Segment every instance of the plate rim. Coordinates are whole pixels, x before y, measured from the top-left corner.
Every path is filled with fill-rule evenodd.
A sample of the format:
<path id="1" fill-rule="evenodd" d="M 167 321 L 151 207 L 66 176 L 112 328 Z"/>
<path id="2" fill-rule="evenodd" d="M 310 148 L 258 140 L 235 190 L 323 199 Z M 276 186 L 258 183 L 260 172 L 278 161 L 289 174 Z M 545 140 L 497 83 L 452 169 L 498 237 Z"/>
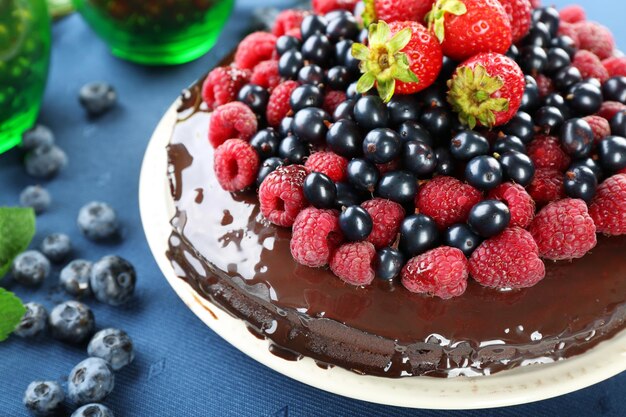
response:
<path id="1" fill-rule="evenodd" d="M 142 225 L 152 254 L 165 278 L 179 297 L 205 324 L 233 346 L 256 361 L 279 373 L 310 386 L 335 394 L 372 403 L 409 408 L 451 410 L 492 408 L 524 404 L 551 398 L 582 389 L 612 377 L 626 370 L 626 329 L 582 354 L 557 362 L 540 366 L 527 366 L 499 372 L 493 375 L 475 377 L 437 378 L 421 376 L 396 379 L 357 374 L 339 367 L 321 369 L 311 358 L 305 357 L 298 361 L 288 361 L 272 354 L 268 349 L 269 341 L 257 338 L 249 332 L 243 321 L 233 317 L 197 294 L 190 285 L 178 278 L 165 254 L 171 229 L 169 225 L 173 208 L 166 177 L 167 161 L 165 147 L 169 142 L 176 119 L 177 100 L 171 105 L 158 124 L 147 146 L 141 166 L 139 182 L 139 206 Z"/>

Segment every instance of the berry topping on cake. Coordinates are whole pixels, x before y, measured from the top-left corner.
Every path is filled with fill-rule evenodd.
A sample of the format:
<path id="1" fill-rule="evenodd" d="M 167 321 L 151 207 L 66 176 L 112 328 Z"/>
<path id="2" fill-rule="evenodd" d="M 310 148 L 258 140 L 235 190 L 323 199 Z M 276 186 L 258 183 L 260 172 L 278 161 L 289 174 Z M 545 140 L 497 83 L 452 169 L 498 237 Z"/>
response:
<path id="1" fill-rule="evenodd" d="M 537 169 L 554 169 L 562 172 L 570 165 L 571 159 L 562 148 L 558 137 L 543 135 L 537 135 L 528 146 L 528 155 Z"/>
<path id="2" fill-rule="evenodd" d="M 589 208 L 589 213 L 595 223 L 598 232 L 607 235 L 622 235 L 626 234 L 626 173 L 615 175 L 605 180 L 598 188 L 596 195 Z"/>
<path id="3" fill-rule="evenodd" d="M 329 265 L 332 272 L 346 283 L 357 286 L 364 285 L 368 285 L 373 281 L 375 274 L 373 265 L 376 257 L 376 251 L 373 245 L 368 242 L 356 242 L 352 243 L 347 243 L 339 247 L 333 255 Z"/>
<path id="4" fill-rule="evenodd" d="M 465 291 L 467 286 L 468 272 L 468 261 L 462 251 L 456 248 L 448 247 L 443 246 L 429 251 L 423 254 L 413 258 L 408 261 L 401 273 L 403 286 L 412 292 L 435 296 L 446 299 L 462 295 Z"/>
<path id="5" fill-rule="evenodd" d="M 309 267 L 321 267 L 328 264 L 331 255 L 343 240 L 341 232 L 339 227 L 338 212 L 334 210 L 322 210 L 310 207 L 301 211 L 296 218 L 293 227 L 292 237 L 290 243 L 291 253 L 296 262 Z"/>
<path id="6" fill-rule="evenodd" d="M 253 147 L 246 141 L 239 139 L 228 139 L 216 149 L 214 155 L 214 168 L 217 179 L 223 189 L 227 191 L 241 191 L 255 183 L 259 167 L 259 158 L 257 153 Z"/>
<path id="7" fill-rule="evenodd" d="M 521 185 L 508 182 L 500 185 L 494 189 L 489 193 L 488 198 L 502 201 L 507 205 L 510 211 L 510 226 L 517 226 L 523 228 L 527 228 L 533 220 L 535 213 L 535 203 L 533 199 Z"/>
<path id="8" fill-rule="evenodd" d="M 209 141 L 212 146 L 216 148 L 227 140 L 234 138 L 248 140 L 256 133 L 258 124 L 256 116 L 248 106 L 240 102 L 231 102 L 218 107 L 212 112 L 209 124 Z"/>
<path id="9" fill-rule="evenodd" d="M 241 69 L 231 66 L 219 67 L 214 69 L 209 73 L 204 82 L 202 88 L 202 97 L 208 108 L 212 110 L 219 106 L 226 104 L 235 100 L 239 91 L 250 79 L 250 71 Z"/>
<path id="10" fill-rule="evenodd" d="M 443 229 L 448 227 L 456 223 L 461 223 L 466 221 L 470 211 L 473 206 L 482 200 L 482 193 L 473 187 L 453 177 L 439 176 L 433 179 L 422 186 L 418 193 L 416 206 L 420 212 L 433 218 L 439 227 Z"/>
<path id="11" fill-rule="evenodd" d="M 283 119 L 292 111 L 289 98 L 290 98 L 292 93 L 299 85 L 296 81 L 285 81 L 277 86 L 271 93 L 267 107 L 266 114 L 268 124 L 274 127 L 278 127 Z"/>
<path id="12" fill-rule="evenodd" d="M 273 223 L 279 226 L 290 227 L 294 222 L 296 217 L 303 208 L 307 206 L 303 190 L 304 181 L 309 172 L 303 165 L 290 165 L 278 168 L 267 176 L 259 188 L 259 199 L 261 211 L 264 217 Z"/>
<path id="13" fill-rule="evenodd" d="M 304 18 L 306 16 L 307 12 L 303 10 L 293 9 L 287 9 L 279 13 L 275 20 L 274 25 L 272 29 L 272 34 L 278 37 L 285 35 L 289 32 L 294 29 L 299 29 Z"/>
<path id="14" fill-rule="evenodd" d="M 261 62 L 271 59 L 274 54 L 277 38 L 275 35 L 265 32 L 254 32 L 243 39 L 240 43 L 235 53 L 234 62 L 237 67 L 243 69 L 252 69 Z"/>
<path id="15" fill-rule="evenodd" d="M 348 161 L 347 159 L 332 152 L 324 151 L 316 152 L 310 155 L 305 164 L 305 167 L 309 169 L 309 171 L 323 173 L 335 182 L 342 182 L 346 180 Z"/>
<path id="16" fill-rule="evenodd" d="M 264 88 L 270 90 L 272 90 L 281 83 L 281 77 L 278 68 L 278 60 L 271 60 L 263 61 L 256 65 L 252 71 L 250 79 L 250 83 Z"/>
<path id="17" fill-rule="evenodd" d="M 373 223 L 372 230 L 367 239 L 371 243 L 378 249 L 391 245 L 396 240 L 403 218 L 404 220 L 405 212 L 401 205 L 392 201 L 379 198 L 375 198 L 364 202 L 360 205 L 369 213 Z"/>

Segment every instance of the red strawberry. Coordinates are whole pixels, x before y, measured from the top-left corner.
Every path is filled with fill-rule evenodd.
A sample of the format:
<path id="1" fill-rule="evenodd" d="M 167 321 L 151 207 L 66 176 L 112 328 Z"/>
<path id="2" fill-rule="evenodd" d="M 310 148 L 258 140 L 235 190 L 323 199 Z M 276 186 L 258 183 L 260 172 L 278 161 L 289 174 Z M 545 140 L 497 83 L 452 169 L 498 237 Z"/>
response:
<path id="1" fill-rule="evenodd" d="M 366 24 L 379 20 L 388 22 L 399 21 L 410 21 L 423 22 L 426 15 L 431 9 L 435 0 L 365 0 L 365 10 L 363 17 Z"/>
<path id="2" fill-rule="evenodd" d="M 452 79 L 448 81 L 448 101 L 459 115 L 461 121 L 473 128 L 477 125 L 491 127 L 505 124 L 515 115 L 520 106 L 525 87 L 524 75 L 517 63 L 507 56 L 495 53 L 483 53 L 477 55 L 458 66 Z"/>
<path id="3" fill-rule="evenodd" d="M 385 102 L 389 101 L 395 92 L 399 94 L 410 94 L 423 90 L 432 84 L 438 77 L 442 64 L 443 57 L 441 48 L 436 39 L 429 33 L 425 27 L 415 22 L 393 22 L 388 25 L 383 21 L 370 25 L 369 31 L 368 46 L 358 43 L 353 44 L 352 49 L 353 56 L 361 61 L 361 69 L 363 73 L 357 84 L 357 91 L 364 93 L 376 85 L 380 96 Z"/>
<path id="4" fill-rule="evenodd" d="M 429 25 L 441 43 L 445 55 L 457 61 L 462 61 L 482 52 L 494 52 L 504 54 L 510 47 L 512 43 L 512 31 L 511 22 L 503 6 L 496 0 L 437 0 L 427 18 Z"/>
<path id="5" fill-rule="evenodd" d="M 512 32 L 512 39 L 513 43 L 516 43 L 524 37 L 528 33 L 531 23 L 531 9 L 532 7 L 529 0 L 499 0 L 499 1 L 505 10 L 511 22 Z"/>

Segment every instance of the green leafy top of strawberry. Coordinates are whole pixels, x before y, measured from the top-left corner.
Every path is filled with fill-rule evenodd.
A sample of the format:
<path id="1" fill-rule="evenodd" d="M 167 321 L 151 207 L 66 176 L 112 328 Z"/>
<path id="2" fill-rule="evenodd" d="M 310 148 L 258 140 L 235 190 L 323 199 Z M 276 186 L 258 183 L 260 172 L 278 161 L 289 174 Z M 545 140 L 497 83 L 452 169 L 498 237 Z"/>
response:
<path id="1" fill-rule="evenodd" d="M 384 102 L 388 102 L 392 97 L 395 91 L 396 81 L 408 82 L 419 82 L 417 75 L 411 70 L 407 55 L 400 51 L 408 45 L 412 36 L 412 29 L 407 27 L 401 30 L 392 37 L 390 29 L 386 22 L 380 21 L 369 26 L 368 47 L 359 43 L 353 43 L 351 54 L 360 61 L 360 69 L 363 74 L 357 83 L 357 91 L 364 94 L 376 85 L 378 93 Z"/>
<path id="2" fill-rule="evenodd" d="M 460 0 L 437 0 L 433 5 L 432 10 L 427 14 L 425 19 L 428 23 L 428 28 L 433 31 L 433 32 L 441 44 L 444 40 L 445 36 L 444 22 L 445 24 L 445 14 L 449 13 L 453 15 L 460 16 L 467 13 L 467 6 Z"/>

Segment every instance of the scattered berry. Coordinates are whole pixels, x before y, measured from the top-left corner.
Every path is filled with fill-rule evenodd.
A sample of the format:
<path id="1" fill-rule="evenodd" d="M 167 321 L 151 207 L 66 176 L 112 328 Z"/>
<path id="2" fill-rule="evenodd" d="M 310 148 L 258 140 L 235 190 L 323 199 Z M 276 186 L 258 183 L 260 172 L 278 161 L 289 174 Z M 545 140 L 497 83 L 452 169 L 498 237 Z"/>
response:
<path id="1" fill-rule="evenodd" d="M 404 255 L 399 251 L 395 249 L 387 247 L 378 251 L 376 258 L 376 277 L 382 280 L 392 280 L 399 276 L 404 265 Z"/>
<path id="2" fill-rule="evenodd" d="M 380 197 L 394 201 L 401 204 L 407 204 L 414 201 L 418 189 L 417 180 L 410 172 L 404 171 L 391 171 L 382 175 L 376 187 L 376 194 Z"/>
<path id="3" fill-rule="evenodd" d="M 626 76 L 626 57 L 610 57 L 603 60 L 602 63 L 608 73 L 610 77 L 621 76 Z"/>
<path id="4" fill-rule="evenodd" d="M 269 98 L 269 92 L 264 87 L 253 84 L 247 84 L 242 87 L 237 96 L 237 100 L 245 104 L 256 114 L 259 121 L 262 122 L 262 114 L 265 112 Z"/>
<path id="5" fill-rule="evenodd" d="M 87 204 L 80 209 L 77 220 L 78 227 L 83 234 L 89 239 L 98 241 L 112 238 L 118 235 L 119 231 L 119 224 L 115 210 L 106 203 L 93 201 Z"/>
<path id="6" fill-rule="evenodd" d="M 346 94 L 342 91 L 331 90 L 333 91 L 328 91 L 324 97 L 324 100 L 322 106 L 323 110 L 330 114 L 334 114 L 338 106 L 346 101 Z"/>
<path id="7" fill-rule="evenodd" d="M 535 210 L 535 203 L 533 199 L 521 185 L 508 182 L 500 185 L 494 189 L 489 193 L 488 198 L 502 201 L 507 205 L 510 211 L 510 226 L 516 226 L 526 229 L 530 224 L 534 218 Z"/>
<path id="8" fill-rule="evenodd" d="M 626 105 L 622 103 L 614 101 L 604 101 L 599 111 L 598 111 L 597 115 L 604 118 L 610 122 L 617 113 L 626 111 Z"/>
<path id="9" fill-rule="evenodd" d="M 94 316 L 90 308 L 86 305 L 80 302 L 70 300 L 57 305 L 51 311 L 49 317 L 49 324 L 52 336 L 59 340 L 70 343 L 80 343 L 84 341 L 93 333 L 95 326 Z"/>
<path id="10" fill-rule="evenodd" d="M 334 207 L 336 202 L 337 192 L 335 183 L 325 174 L 317 172 L 312 172 L 306 176 L 303 186 L 303 190 L 306 200 L 314 207 L 322 209 L 326 208 L 327 209 Z"/>
<path id="11" fill-rule="evenodd" d="M 467 286 L 468 272 L 468 262 L 462 251 L 456 248 L 448 247 L 443 246 L 429 251 L 409 260 L 402 271 L 402 284 L 411 292 L 435 296 L 446 299 L 462 295 L 465 291 Z"/>
<path id="12" fill-rule="evenodd" d="M 208 138 L 211 145 L 216 148 L 227 140 L 235 138 L 248 140 L 256 133 L 258 124 L 256 116 L 248 106 L 240 102 L 235 101 L 217 107 L 212 113 L 209 124 L 209 131 Z"/>
<path id="13" fill-rule="evenodd" d="M 602 87 L 602 92 L 606 100 L 611 100 L 623 103 L 626 103 L 626 77 L 622 76 L 616 76 L 606 80 Z"/>
<path id="14" fill-rule="evenodd" d="M 618 136 L 609 136 L 600 143 L 598 147 L 598 155 L 599 161 L 604 170 L 611 173 L 619 171 L 626 168 L 626 138 Z"/>
<path id="15" fill-rule="evenodd" d="M 402 21 L 410 21 L 423 22 L 425 17 L 433 6 L 434 0 L 372 0 L 367 2 L 366 11 L 369 15 L 368 17 L 371 21 L 382 20 L 387 22 Z"/>
<path id="16" fill-rule="evenodd" d="M 71 401 L 78 405 L 82 405 L 103 400 L 111 393 L 114 387 L 114 375 L 112 369 L 106 361 L 100 358 L 91 357 L 80 362 L 73 368 L 68 377 L 68 395 Z"/>
<path id="17" fill-rule="evenodd" d="M 452 156 L 458 160 L 467 161 L 477 156 L 488 154 L 490 147 L 489 142 L 486 137 L 477 132 L 468 130 L 466 131 L 462 131 L 453 138 L 450 143 L 450 149 Z"/>
<path id="18" fill-rule="evenodd" d="M 575 55 L 572 64 L 574 67 L 578 68 L 583 78 L 596 78 L 602 82 L 606 81 L 609 78 L 609 74 L 602 64 L 601 60 L 593 53 L 586 50 L 578 50 Z"/>
<path id="19" fill-rule="evenodd" d="M 566 97 L 566 101 L 571 110 L 576 114 L 583 116 L 593 114 L 600 110 L 603 100 L 602 92 L 599 86 L 587 81 L 578 83 L 571 87 Z"/>
<path id="20" fill-rule="evenodd" d="M 528 155 L 537 169 L 555 169 L 562 172 L 570 165 L 571 159 L 561 147 L 558 137 L 543 135 L 537 135 L 533 141 L 528 146 Z"/>
<path id="21" fill-rule="evenodd" d="M 55 415 L 65 398 L 64 392 L 60 384 L 54 381 L 34 381 L 29 384 L 24 394 L 23 403 L 28 410 L 33 414 L 37 416 L 46 416 Z"/>
<path id="22" fill-rule="evenodd" d="M 379 128 L 383 128 L 387 126 L 389 122 L 389 113 L 387 108 L 379 96 L 362 96 L 356 102 L 353 111 L 354 119 L 363 130 L 370 131 Z"/>
<path id="23" fill-rule="evenodd" d="M 267 121 L 269 125 L 275 127 L 279 126 L 281 122 L 291 110 L 289 103 L 289 99 L 293 91 L 300 85 L 294 81 L 285 81 L 277 86 L 271 93 L 268 104 L 266 114 Z"/>
<path id="24" fill-rule="evenodd" d="M 311 267 L 321 267 L 329 263 L 331 255 L 343 240 L 338 219 L 338 212 L 331 210 L 322 210 L 310 207 L 301 211 L 296 218 L 293 225 L 293 231 L 290 246 L 292 257 L 299 263 Z"/>
<path id="25" fill-rule="evenodd" d="M 561 128 L 560 142 L 563 150 L 574 158 L 579 158 L 586 157 L 590 152 L 594 144 L 594 133 L 590 125 L 585 120 L 578 118 L 574 118 L 566 121 Z"/>
<path id="26" fill-rule="evenodd" d="M 570 5 L 562 8 L 559 12 L 560 20 L 567 23 L 576 23 L 586 21 L 586 13 L 583 7 L 576 5 Z"/>
<path id="27" fill-rule="evenodd" d="M 346 171 L 347 173 L 347 178 L 351 185 L 360 190 L 373 192 L 379 180 L 380 174 L 376 166 L 372 163 L 363 159 L 355 158 L 348 163 Z"/>
<path id="28" fill-rule="evenodd" d="M 587 116 L 582 119 L 588 123 L 592 130 L 594 137 L 594 142 L 597 146 L 604 138 L 612 134 L 608 120 L 602 117 L 598 116 Z"/>
<path id="29" fill-rule="evenodd" d="M 419 212 L 431 217 L 437 224 L 439 228 L 444 229 L 456 223 L 462 223 L 466 221 L 472 207 L 482 200 L 482 193 L 470 185 L 463 183 L 456 178 L 443 176 L 438 176 L 425 184 L 421 187 L 418 194 L 416 206 L 419 210 Z"/>
<path id="30" fill-rule="evenodd" d="M 70 417 L 114 417 L 113 412 L 107 407 L 101 404 L 91 403 L 93 404 L 87 404 L 81 407 L 74 411 Z"/>
<path id="31" fill-rule="evenodd" d="M 477 156 L 468 162 L 465 171 L 465 179 L 470 185 L 482 191 L 487 191 L 492 189 L 499 185 L 503 180 L 503 172 L 502 167 L 496 158 L 489 156 Z"/>
<path id="32" fill-rule="evenodd" d="M 317 172 L 327 175 L 333 182 L 342 182 L 346 180 L 348 161 L 347 159 L 332 152 L 324 151 L 319 152 L 315 152 L 309 156 L 304 166 L 311 172 Z"/>
<path id="33" fill-rule="evenodd" d="M 538 168 L 533 179 L 527 190 L 538 206 L 542 206 L 551 202 L 561 199 L 565 197 L 563 173 L 559 170 L 546 168 Z"/>
<path id="34" fill-rule="evenodd" d="M 275 156 L 278 152 L 281 139 L 279 133 L 272 128 L 267 128 L 257 132 L 252 138 L 249 143 L 252 148 L 258 153 L 258 159 L 263 160 Z"/>
<path id="35" fill-rule="evenodd" d="M 32 207 L 36 214 L 41 214 L 48 210 L 52 200 L 49 192 L 44 188 L 38 185 L 34 186 L 28 186 L 21 192 L 20 197 L 20 205 L 24 207 Z"/>
<path id="36" fill-rule="evenodd" d="M 339 214 L 339 225 L 342 232 L 346 239 L 350 241 L 362 241 L 368 238 L 373 228 L 373 222 L 371 217 L 368 212 L 363 208 L 357 205 L 348 207 Z"/>
<path id="37" fill-rule="evenodd" d="M 416 141 L 408 141 L 403 144 L 404 151 L 403 154 L 403 163 L 405 168 L 419 178 L 424 178 L 430 176 L 436 171 L 438 162 L 435 152 L 431 147 L 424 143 Z M 395 160 L 390 162 L 391 163 L 395 162 Z"/>
<path id="38" fill-rule="evenodd" d="M 287 9 L 279 13 L 274 23 L 272 30 L 273 35 L 279 37 L 284 35 L 291 30 L 296 28 L 300 28 L 303 19 L 307 12 L 303 10 L 293 9 Z"/>
<path id="39" fill-rule="evenodd" d="M 575 166 L 577 167 L 572 167 L 565 173 L 564 184 L 564 189 L 567 196 L 571 198 L 584 200 L 586 203 L 590 203 L 596 192 L 598 181 L 597 176 L 591 168 L 584 166 Z"/>
<path id="40" fill-rule="evenodd" d="M 53 133 L 46 125 L 37 124 L 32 128 L 23 133 L 22 137 L 22 141 L 21 145 L 24 150 L 29 151 L 33 150 L 38 147 L 43 146 L 52 146 L 55 142 L 55 138 Z"/>
<path id="41" fill-rule="evenodd" d="M 535 172 L 535 167 L 533 162 L 526 154 L 516 151 L 509 151 L 505 152 L 497 158 L 501 166 L 505 178 L 523 186 L 528 186 L 531 182 Z"/>
<path id="42" fill-rule="evenodd" d="M 136 280 L 136 273 L 134 267 L 126 260 L 117 256 L 105 256 L 93 264 L 91 272 L 90 281 L 91 290 L 98 301 L 111 305 L 116 306 L 126 303 L 132 296 L 134 292 Z"/>
<path id="43" fill-rule="evenodd" d="M 61 270 L 60 275 L 60 283 L 64 290 L 70 294 L 79 297 L 81 297 L 91 293 L 90 282 L 90 278 L 92 266 L 92 262 L 80 259 L 77 259 L 72 261 Z"/>
<path id="44" fill-rule="evenodd" d="M 465 256 L 469 257 L 482 241 L 482 238 L 475 233 L 467 224 L 456 224 L 447 229 L 444 234 L 443 239 L 445 246 L 454 247 L 462 251 Z"/>
<path id="45" fill-rule="evenodd" d="M 113 86 L 105 82 L 93 82 L 85 85 L 79 90 L 79 101 L 81 105 L 87 112 L 91 116 L 98 116 L 107 112 L 117 103 L 117 94 Z"/>
<path id="46" fill-rule="evenodd" d="M 261 212 L 267 220 L 279 226 L 287 227 L 292 226 L 299 212 L 307 205 L 303 192 L 303 184 L 305 179 L 308 174 L 308 169 L 300 165 L 292 165 L 288 166 L 280 167 L 268 175 L 259 188 L 259 199 Z"/>
<path id="47" fill-rule="evenodd" d="M 511 214 L 507 205 L 498 200 L 483 200 L 474 206 L 470 211 L 468 218 L 468 223 L 470 227 L 475 233 L 484 238 L 489 238 L 499 234 L 510 225 Z"/>
<path id="48" fill-rule="evenodd" d="M 28 175 L 37 178 L 50 178 L 55 176 L 67 165 L 68 161 L 67 156 L 63 150 L 55 145 L 42 145 L 28 152 L 24 160 L 25 168 Z"/>
<path id="49" fill-rule="evenodd" d="M 41 252 L 34 250 L 28 250 L 18 255 L 13 261 L 11 269 L 11 273 L 14 280 L 20 284 L 23 285 L 32 287 L 41 285 L 50 273 L 50 262 Z"/>
<path id="50" fill-rule="evenodd" d="M 270 173 L 274 171 L 279 167 L 284 165 L 283 160 L 277 157 L 272 157 L 263 161 L 259 169 L 259 173 L 258 173 L 256 181 L 256 186 L 259 187 L 264 180 Z"/>
<path id="51" fill-rule="evenodd" d="M 295 136 L 289 135 L 279 143 L 278 154 L 281 159 L 291 164 L 302 164 L 309 153 L 309 146 Z"/>
<path id="52" fill-rule="evenodd" d="M 277 37 L 271 33 L 263 32 L 254 32 L 243 39 L 237 48 L 234 58 L 234 62 L 237 67 L 243 69 L 252 69 L 259 63 L 271 59 L 274 53 Z"/>
<path id="53" fill-rule="evenodd" d="M 324 141 L 327 134 L 331 118 L 326 112 L 319 108 L 309 107 L 301 110 L 296 113 L 292 124 L 293 133 L 301 140 L 304 142 L 314 144 L 322 143 Z"/>
<path id="54" fill-rule="evenodd" d="M 506 12 L 511 24 L 512 32 L 512 39 L 513 43 L 516 43 L 522 39 L 529 31 L 531 24 L 531 5 L 529 0 L 499 0 L 501 4 Z"/>
<path id="55" fill-rule="evenodd" d="M 221 187 L 227 191 L 241 191 L 255 183 L 257 176 L 260 162 L 258 154 L 252 146 L 244 140 L 238 139 L 228 139 L 215 150 L 214 157 L 214 168 L 216 177 Z"/>
<path id="56" fill-rule="evenodd" d="M 396 238 L 405 213 L 403 208 L 398 203 L 378 198 L 364 202 L 362 206 L 369 214 L 373 222 L 373 226 L 372 231 L 367 239 L 371 243 L 378 249 L 391 245 Z"/>
<path id="57" fill-rule="evenodd" d="M 232 66 L 226 66 L 224 67 L 218 67 L 212 70 L 207 76 L 202 85 L 202 97 L 207 106 L 211 110 L 235 100 L 239 91 L 244 85 L 250 81 L 250 70 L 242 70 Z"/>
<path id="58" fill-rule="evenodd" d="M 597 228 L 597 232 L 607 235 L 622 235 L 626 234 L 626 174 L 617 174 L 607 179 L 598 187 L 597 192 L 589 208 L 589 212 Z"/>
<path id="59" fill-rule="evenodd" d="M 579 41 L 581 49 L 590 51 L 600 59 L 605 59 L 611 56 L 615 48 L 615 42 L 612 34 L 609 29 L 597 23 L 587 21 L 574 24 Z"/>
<path id="60" fill-rule="evenodd" d="M 345 282 L 349 284 L 358 286 L 363 285 L 369 285 L 375 277 L 375 271 L 372 265 L 375 263 L 376 251 L 372 244 L 368 242 L 356 242 L 345 244 L 339 247 L 332 256 L 330 263 L 330 268 L 333 273 Z"/>
<path id="61" fill-rule="evenodd" d="M 545 97 L 554 91 L 554 85 L 552 79 L 542 74 L 537 74 L 535 77 L 540 98 Z M 547 55 L 547 62 L 543 71 L 550 72 L 550 55 Z"/>
<path id="62" fill-rule="evenodd" d="M 305 84 L 297 87 L 292 93 L 290 97 L 290 106 L 293 111 L 296 112 L 308 107 L 315 107 L 319 108 L 322 106 L 324 97 L 321 89 L 315 85 Z"/>
<path id="63" fill-rule="evenodd" d="M 296 78 L 304 66 L 305 62 L 303 55 L 300 51 L 295 49 L 291 49 L 281 55 L 278 64 L 278 70 L 280 75 L 285 78 L 293 80 Z"/>
<path id="64" fill-rule="evenodd" d="M 335 10 L 345 10 L 352 11 L 355 7 L 357 3 L 357 0 L 312 0 L 312 7 L 313 11 L 317 14 L 325 14 Z"/>
<path id="65" fill-rule="evenodd" d="M 400 230 L 400 242 L 399 246 L 403 253 L 411 257 L 424 253 L 435 246 L 439 238 L 439 231 L 436 222 L 429 216 L 422 214 L 407 216 L 403 221 Z"/>
<path id="66" fill-rule="evenodd" d="M 104 359 L 114 371 L 121 369 L 132 362 L 134 358 L 133 342 L 126 332 L 118 329 L 108 328 L 98 332 L 93 336 L 88 345 L 87 351 L 89 356 Z"/>
<path id="67" fill-rule="evenodd" d="M 402 149 L 400 136 L 394 131 L 388 128 L 379 128 L 371 131 L 365 136 L 362 147 L 365 159 L 376 164 L 385 164 L 390 162 L 397 158 L 400 154 Z"/>
<path id="68" fill-rule="evenodd" d="M 49 260 L 55 263 L 58 263 L 66 259 L 72 251 L 71 241 L 68 235 L 60 233 L 55 233 L 45 237 L 41 244 L 40 250 Z"/>
<path id="69" fill-rule="evenodd" d="M 25 306 L 26 311 L 19 323 L 13 331 L 17 336 L 25 338 L 35 337 L 46 330 L 48 318 L 48 314 L 44 306 L 38 303 L 30 302 L 23 305 Z"/>

